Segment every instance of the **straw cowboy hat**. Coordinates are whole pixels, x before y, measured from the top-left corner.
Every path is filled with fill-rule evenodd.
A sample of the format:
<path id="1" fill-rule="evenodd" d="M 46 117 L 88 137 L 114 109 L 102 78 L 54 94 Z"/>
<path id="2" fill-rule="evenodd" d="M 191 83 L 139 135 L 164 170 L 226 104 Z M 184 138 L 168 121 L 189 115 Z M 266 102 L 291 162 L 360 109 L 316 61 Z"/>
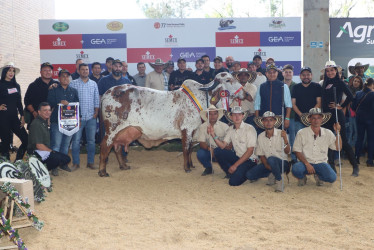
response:
<path id="1" fill-rule="evenodd" d="M 225 110 L 224 111 L 225 118 L 232 124 L 234 123 L 231 118 L 232 114 L 236 114 L 239 113 L 243 114 L 243 121 L 245 121 L 249 114 L 249 111 L 243 111 L 241 107 L 239 106 L 234 106 L 231 110 L 231 112 L 229 112 Z"/>
<path id="2" fill-rule="evenodd" d="M 162 59 L 158 58 L 155 60 L 155 63 L 150 63 L 149 61 L 149 65 L 153 68 L 156 66 L 163 66 L 163 68 L 167 67 L 169 64 L 162 61 Z"/>
<path id="3" fill-rule="evenodd" d="M 262 121 L 265 118 L 272 117 L 277 120 L 276 121 L 274 125 L 275 128 L 278 128 L 282 123 L 282 117 L 278 115 L 276 115 L 272 112 L 270 111 L 266 111 L 263 115 L 262 117 L 255 117 L 254 120 L 255 123 L 259 128 L 264 129 L 265 129 L 265 127 Z"/>
<path id="4" fill-rule="evenodd" d="M 368 69 L 370 65 L 368 64 L 363 65 L 361 62 L 357 62 L 354 66 L 349 66 L 348 69 L 351 74 L 354 75 L 356 74 L 355 69 L 359 67 L 364 67 L 364 72 Z"/>
<path id="5" fill-rule="evenodd" d="M 312 115 L 317 115 L 317 114 L 322 116 L 322 121 L 321 125 L 325 124 L 330 119 L 332 114 L 330 113 L 322 113 L 321 109 L 319 108 L 313 108 L 309 110 L 309 113 L 303 113 L 300 118 L 301 122 L 306 126 L 310 126 L 311 122 L 310 124 L 309 117 Z"/>
<path id="6" fill-rule="evenodd" d="M 223 115 L 223 109 L 217 109 L 214 105 L 210 105 L 209 108 L 208 108 L 204 110 L 200 111 L 200 115 L 201 117 L 205 122 L 208 121 L 208 115 L 207 115 L 209 111 L 217 111 L 218 113 L 218 120 L 219 120 L 223 117 L 224 113 Z"/>
<path id="7" fill-rule="evenodd" d="M 325 73 L 325 69 L 328 68 L 337 68 L 338 72 L 340 73 L 342 71 L 342 67 L 340 65 L 336 65 L 335 61 L 328 61 L 325 63 L 325 67 L 321 70 L 322 75 L 323 74 Z"/>
<path id="8" fill-rule="evenodd" d="M 237 72 L 233 73 L 235 78 L 239 81 L 239 76 L 240 74 L 244 74 L 248 75 L 249 78 L 247 82 L 250 83 L 254 82 L 256 80 L 257 74 L 254 72 L 249 72 L 246 68 L 242 68 Z"/>
<path id="9" fill-rule="evenodd" d="M 0 69 L 0 76 L 2 73 L 3 69 L 7 68 L 8 67 L 14 68 L 15 70 L 15 75 L 17 75 L 20 71 L 20 69 L 14 66 L 16 65 L 12 62 L 9 62 L 7 63 L 1 68 Z"/>

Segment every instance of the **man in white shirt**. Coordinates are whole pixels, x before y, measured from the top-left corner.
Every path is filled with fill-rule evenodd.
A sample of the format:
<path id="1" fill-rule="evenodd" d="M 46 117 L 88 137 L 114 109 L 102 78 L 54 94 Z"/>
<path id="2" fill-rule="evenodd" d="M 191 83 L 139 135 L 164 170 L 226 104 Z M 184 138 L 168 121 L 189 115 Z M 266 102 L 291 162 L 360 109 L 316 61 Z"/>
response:
<path id="1" fill-rule="evenodd" d="M 342 143 L 338 144 L 338 137 L 340 137 L 340 123 L 334 123 L 334 129 L 337 135 L 336 137 L 330 130 L 320 127 L 324 124 L 331 118 L 331 113 L 322 113 L 320 108 L 312 108 L 309 112 L 302 114 L 301 119 L 302 123 L 307 127 L 298 131 L 293 147 L 293 151 L 296 155 L 299 161 L 292 166 L 292 173 L 298 180 L 298 185 L 302 186 L 306 184 L 307 179 L 306 175 L 314 174 L 317 186 L 323 185 L 323 182 L 328 182 L 333 183 L 336 179 L 336 174 L 328 163 L 328 149 L 341 151 Z"/>
<path id="2" fill-rule="evenodd" d="M 169 74 L 163 71 L 166 65 L 162 60 L 162 59 L 159 58 L 155 60 L 155 63 L 149 63 L 149 65 L 155 70 L 147 74 L 145 83 L 145 87 L 146 87 L 158 90 L 168 90 L 168 86 Z"/>

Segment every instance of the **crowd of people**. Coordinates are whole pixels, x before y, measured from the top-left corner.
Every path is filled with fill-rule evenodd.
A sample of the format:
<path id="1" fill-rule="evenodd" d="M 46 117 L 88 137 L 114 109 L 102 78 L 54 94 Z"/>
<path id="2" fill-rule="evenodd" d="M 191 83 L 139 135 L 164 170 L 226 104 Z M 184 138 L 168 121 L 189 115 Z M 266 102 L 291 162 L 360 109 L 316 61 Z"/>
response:
<path id="1" fill-rule="evenodd" d="M 213 81 L 216 75 L 222 72 L 230 72 L 241 84 L 246 97 L 242 100 L 223 101 L 220 94 L 212 98 L 208 109 L 201 111 L 201 117 L 204 122 L 199 128 L 197 139 L 201 145 L 197 157 L 204 167 L 203 177 L 213 173 L 212 162 L 217 162 L 225 173 L 230 185 L 238 186 L 247 180 L 253 182 L 260 178 L 268 177 L 268 185 L 275 185 L 275 191 L 281 191 L 282 169 L 287 173 L 291 171 L 298 180 L 298 185 L 305 185 L 307 174 L 314 174 L 317 185 L 327 182 L 334 182 L 336 178 L 336 151 L 342 149 L 353 168 L 352 176 L 359 176 L 360 157 L 363 153 L 363 148 L 367 149 L 367 166 L 374 166 L 373 160 L 374 150 L 374 80 L 364 74 L 369 65 L 357 64 L 348 68 L 352 76 L 345 81 L 342 75 L 342 69 L 332 61 L 328 61 L 322 70 L 322 77 L 319 83 L 312 82 L 312 69 L 304 66 L 299 73 L 301 83 L 294 83 L 294 67 L 289 64 L 277 68 L 274 58 L 268 58 L 263 69 L 261 56 L 255 55 L 245 68 L 231 56 L 227 56 L 224 64 L 222 57 L 216 56 L 213 60 L 213 69 L 208 55 L 204 55 L 195 62 L 196 71 L 186 67 L 186 59 L 178 58 L 176 71 L 173 61 L 163 62 L 160 58 L 149 64 L 153 71 L 147 74 L 145 62 L 137 63 L 137 75 L 129 75 L 127 62 L 109 57 L 105 61 L 105 71 L 99 62 L 91 63 L 91 75 L 89 65 L 80 59 L 76 60 L 76 71 L 72 73 L 65 69 L 59 71 L 58 81 L 52 79 L 53 65 L 49 63 L 42 63 L 40 70 L 40 76 L 28 86 L 24 99 L 25 108 L 23 108 L 20 86 L 15 79 L 20 69 L 10 62 L 0 69 L 0 117 L 1 153 L 3 157 L 10 159 L 9 149 L 12 142 L 13 133 L 21 140 L 21 145 L 17 151 L 16 160 L 22 159 L 26 151 L 30 154 L 37 154 L 56 177 L 59 169 L 71 172 L 80 168 L 80 148 L 83 140 L 87 150 L 87 168 L 96 169 L 94 162 L 95 143 L 100 142 L 105 132 L 99 118 L 99 105 L 101 96 L 112 87 L 124 84 L 129 84 L 164 91 L 173 91 L 179 89 L 185 80 L 191 79 L 205 85 Z M 80 120 L 80 130 L 71 137 L 59 131 L 58 116 L 58 106 L 79 102 Z M 68 154 L 70 145 L 72 149 L 72 166 L 67 166 L 71 160 Z M 223 115 L 225 109 L 229 115 Z"/>

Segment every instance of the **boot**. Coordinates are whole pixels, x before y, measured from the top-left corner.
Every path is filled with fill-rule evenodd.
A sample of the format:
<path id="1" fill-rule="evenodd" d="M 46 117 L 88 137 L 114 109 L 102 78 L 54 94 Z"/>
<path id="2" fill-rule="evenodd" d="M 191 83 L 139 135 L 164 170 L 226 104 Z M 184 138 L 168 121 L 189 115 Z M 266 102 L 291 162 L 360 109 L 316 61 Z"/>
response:
<path id="1" fill-rule="evenodd" d="M 26 151 L 22 148 L 19 148 L 17 152 L 15 161 L 20 160 L 22 160 L 24 156 L 25 152 Z"/>
<path id="2" fill-rule="evenodd" d="M 352 176 L 357 177 L 358 177 L 359 173 L 359 168 L 360 167 L 357 166 L 353 167 L 353 169 Z"/>

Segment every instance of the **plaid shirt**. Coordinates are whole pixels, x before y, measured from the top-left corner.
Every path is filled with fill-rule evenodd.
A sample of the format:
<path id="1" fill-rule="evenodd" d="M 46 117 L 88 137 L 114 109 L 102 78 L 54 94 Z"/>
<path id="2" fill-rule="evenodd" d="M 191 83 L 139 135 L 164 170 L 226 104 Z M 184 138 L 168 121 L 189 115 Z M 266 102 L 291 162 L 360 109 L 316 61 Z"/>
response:
<path id="1" fill-rule="evenodd" d="M 72 81 L 69 86 L 76 89 L 78 92 L 80 108 L 81 115 L 81 119 L 84 120 L 89 120 L 93 118 L 95 108 L 99 108 L 99 95 L 97 85 L 95 81 L 89 79 L 85 84 L 80 77 L 77 79 Z"/>

